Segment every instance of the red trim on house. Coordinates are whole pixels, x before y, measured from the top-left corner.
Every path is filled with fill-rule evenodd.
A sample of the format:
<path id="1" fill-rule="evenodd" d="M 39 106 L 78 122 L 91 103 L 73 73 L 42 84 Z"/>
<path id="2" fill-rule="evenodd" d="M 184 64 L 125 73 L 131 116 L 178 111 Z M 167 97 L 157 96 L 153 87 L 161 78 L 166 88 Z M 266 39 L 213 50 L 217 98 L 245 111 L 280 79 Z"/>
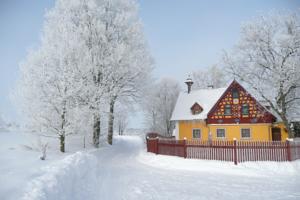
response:
<path id="1" fill-rule="evenodd" d="M 210 116 L 212 112 L 214 112 L 223 98 L 225 97 L 229 90 L 235 82 L 237 83 L 234 79 L 232 82 L 224 92 L 218 100 L 211 109 L 208 113 L 207 116 Z"/>
<path id="2" fill-rule="evenodd" d="M 240 84 L 235 80 L 234 80 L 225 91 L 218 100 L 212 108 L 208 113 L 207 118 L 207 123 L 210 124 L 226 124 L 247 123 L 271 123 L 275 121 L 276 121 L 276 117 L 273 115 L 267 110 Z M 235 100 L 231 97 L 228 101 L 229 92 L 231 92 L 233 88 L 237 88 L 239 92 L 243 92 L 244 94 L 243 98 L 251 99 L 252 103 L 251 105 L 253 110 L 255 110 L 254 114 L 242 115 L 241 110 L 242 105 L 241 96 L 239 96 L 238 103 L 234 104 L 233 101 Z M 224 113 L 216 118 L 216 114 L 217 110 L 220 113 L 221 108 L 222 104 L 224 108 L 224 102 L 226 102 L 226 97 L 227 99 L 228 104 L 227 102 L 225 105 L 229 104 L 237 110 L 238 117 L 234 115 L 233 110 L 232 108 L 232 111 L 231 116 L 225 116 Z"/>

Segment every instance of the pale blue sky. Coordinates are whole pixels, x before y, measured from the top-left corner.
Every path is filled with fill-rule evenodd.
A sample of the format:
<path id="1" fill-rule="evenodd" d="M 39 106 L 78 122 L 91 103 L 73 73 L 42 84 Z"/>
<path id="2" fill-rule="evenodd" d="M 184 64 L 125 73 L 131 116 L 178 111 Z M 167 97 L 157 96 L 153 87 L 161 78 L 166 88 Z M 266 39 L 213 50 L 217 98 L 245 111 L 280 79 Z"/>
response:
<path id="1" fill-rule="evenodd" d="M 139 0 L 140 4 L 140 15 L 144 24 L 146 37 L 150 46 L 150 49 L 156 63 L 156 68 L 154 72 L 155 77 L 159 78 L 164 76 L 173 77 L 183 82 L 187 75 L 192 71 L 209 66 L 218 62 L 223 49 L 230 49 L 238 39 L 241 22 L 250 20 L 254 17 L 262 13 L 268 12 L 274 9 L 279 10 L 299 10 L 300 6 L 300 1 L 294 0 L 260 0 L 242 1 L 232 0 L 228 1 L 214 0 L 205 1 L 199 0 Z M 15 83 L 18 73 L 18 65 L 26 56 L 27 50 L 38 45 L 43 23 L 43 17 L 46 10 L 51 8 L 54 4 L 54 0 L 0 0 L 0 113 L 10 120 L 16 116 L 16 112 L 9 100 L 9 94 Z"/>

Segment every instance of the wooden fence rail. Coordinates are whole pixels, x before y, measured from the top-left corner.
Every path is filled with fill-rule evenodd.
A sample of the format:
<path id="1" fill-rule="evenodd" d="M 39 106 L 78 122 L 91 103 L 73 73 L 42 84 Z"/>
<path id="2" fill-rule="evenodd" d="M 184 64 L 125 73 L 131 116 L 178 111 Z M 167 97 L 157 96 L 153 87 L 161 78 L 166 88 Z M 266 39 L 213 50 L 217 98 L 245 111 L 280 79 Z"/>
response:
<path id="1" fill-rule="evenodd" d="M 265 141 L 214 141 L 188 140 L 163 139 L 158 137 L 154 138 L 147 138 L 147 151 L 158 154 L 167 155 L 177 156 L 186 158 L 197 159 L 215 160 L 228 161 L 234 162 L 236 165 L 238 162 L 253 161 L 292 161 L 300 158 L 300 141 L 291 141 L 287 140 L 286 142 L 276 141 L 265 142 Z"/>

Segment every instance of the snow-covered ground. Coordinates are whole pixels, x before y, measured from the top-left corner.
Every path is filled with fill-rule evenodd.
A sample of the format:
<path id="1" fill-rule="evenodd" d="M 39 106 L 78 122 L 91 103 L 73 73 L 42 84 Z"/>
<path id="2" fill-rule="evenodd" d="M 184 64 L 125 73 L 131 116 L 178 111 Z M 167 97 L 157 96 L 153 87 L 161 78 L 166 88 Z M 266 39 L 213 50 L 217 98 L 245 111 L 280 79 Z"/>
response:
<path id="1" fill-rule="evenodd" d="M 1 136 L 0 159 L 0 195 L 1 199 L 14 199 L 39 200 L 43 199 L 72 200 L 87 199 L 91 200 L 102 199 L 122 200 L 129 199 L 143 199 L 147 200 L 154 199 L 216 199 L 300 199 L 300 161 L 288 163 L 263 162 L 253 163 L 244 163 L 236 166 L 232 163 L 214 161 L 192 160 L 175 157 L 157 155 L 146 153 L 142 137 L 136 136 L 120 136 L 115 138 L 113 146 L 105 146 L 96 151 L 92 149 L 75 153 L 57 154 L 44 162 L 38 159 L 39 153 L 25 150 L 20 148 L 12 147 L 15 141 L 9 141 L 8 133 Z"/>
<path id="2" fill-rule="evenodd" d="M 82 150 L 83 143 L 82 136 L 74 136 L 67 138 L 66 145 L 67 153 L 64 154 L 59 152 L 58 146 L 59 142 L 56 138 L 39 138 L 35 135 L 30 133 L 26 133 L 15 131 L 11 132 L 0 132 L 0 200 L 5 199 L 11 199 L 15 200 L 20 198 L 25 191 L 28 182 L 44 174 L 45 170 L 43 168 L 47 166 L 52 166 L 59 161 L 72 154 L 80 149 Z M 41 154 L 38 143 L 39 139 L 42 143 L 49 142 L 49 147 L 46 160 L 42 162 L 39 158 Z M 90 144 L 87 142 L 86 146 L 90 148 Z"/>

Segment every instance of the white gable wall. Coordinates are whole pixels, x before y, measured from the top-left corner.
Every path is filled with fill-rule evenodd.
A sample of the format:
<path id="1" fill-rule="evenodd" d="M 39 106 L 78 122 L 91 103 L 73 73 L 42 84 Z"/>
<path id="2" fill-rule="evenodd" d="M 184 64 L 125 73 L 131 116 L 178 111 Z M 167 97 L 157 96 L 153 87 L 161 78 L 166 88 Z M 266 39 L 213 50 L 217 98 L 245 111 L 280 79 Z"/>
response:
<path id="1" fill-rule="evenodd" d="M 179 122 L 177 121 L 176 120 L 175 127 L 173 130 L 172 136 L 175 136 L 176 140 L 179 140 Z"/>

